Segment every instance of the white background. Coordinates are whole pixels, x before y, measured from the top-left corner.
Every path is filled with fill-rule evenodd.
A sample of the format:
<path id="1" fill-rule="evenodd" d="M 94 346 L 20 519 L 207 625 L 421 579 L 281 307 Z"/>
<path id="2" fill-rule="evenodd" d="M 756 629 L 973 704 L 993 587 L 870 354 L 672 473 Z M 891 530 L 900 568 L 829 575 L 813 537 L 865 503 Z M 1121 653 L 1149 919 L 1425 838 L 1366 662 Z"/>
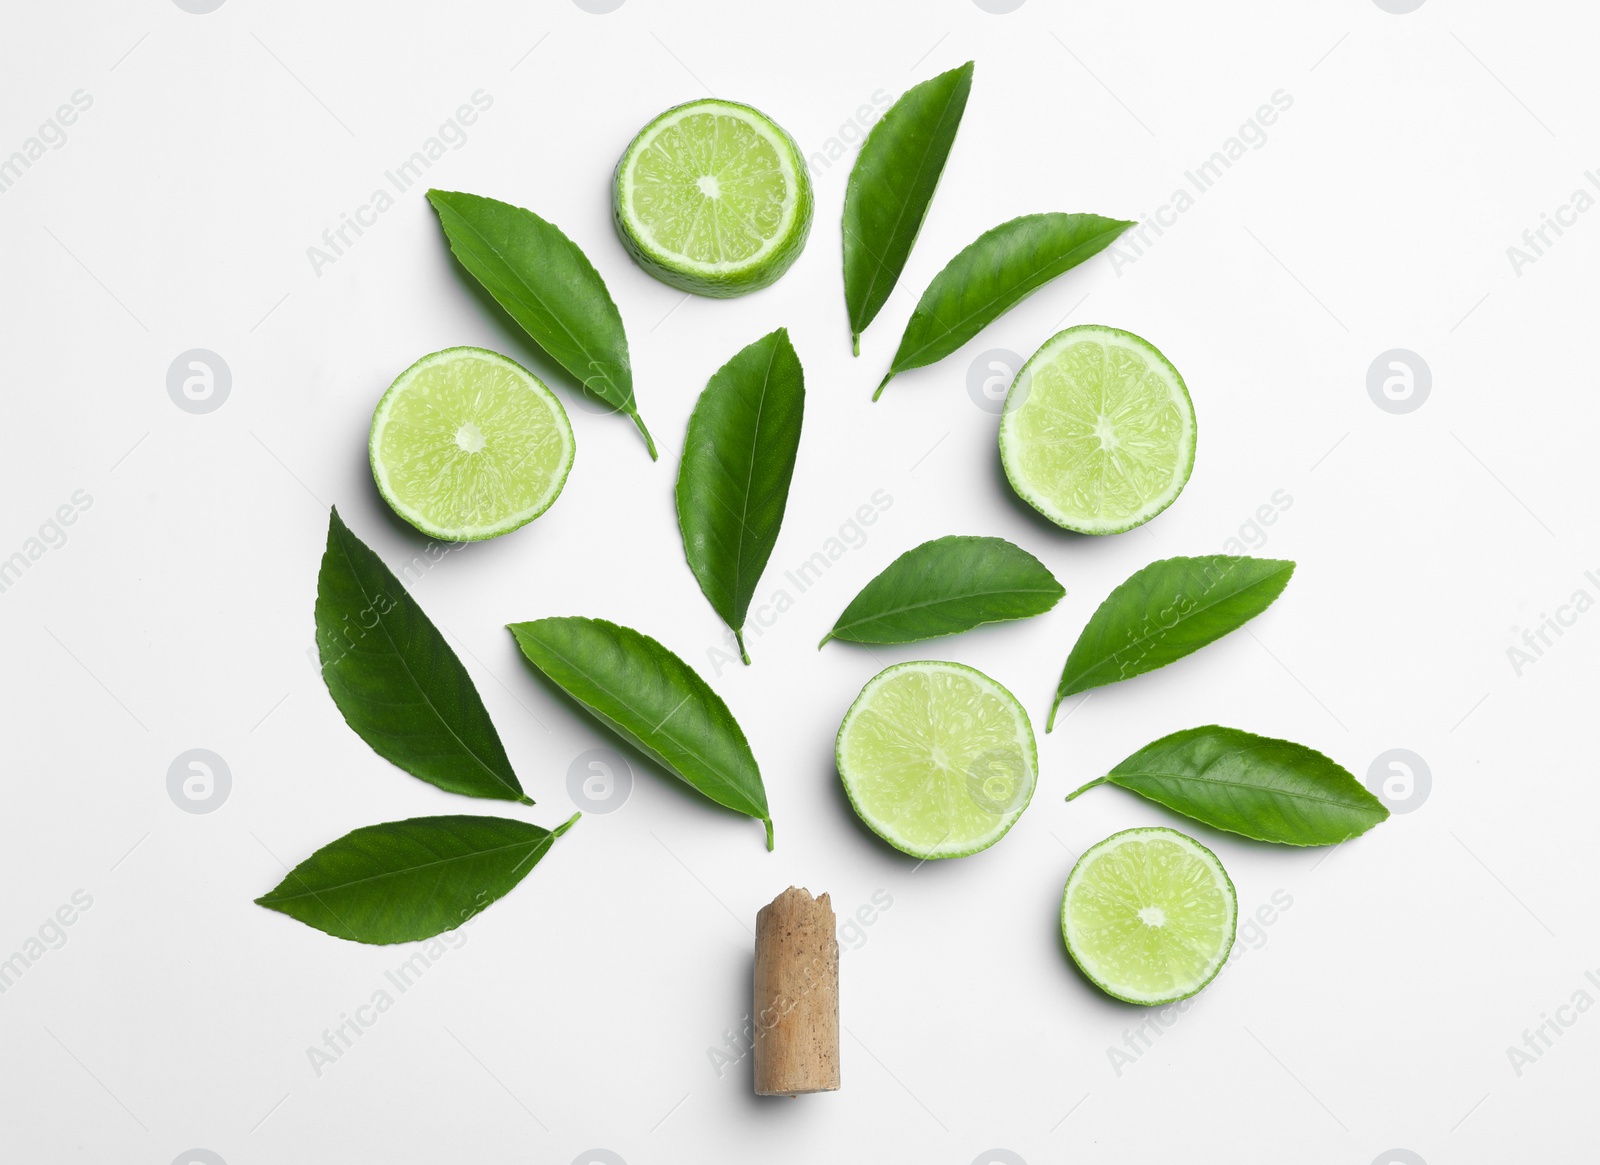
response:
<path id="1" fill-rule="evenodd" d="M 571 1160 L 597 1145 L 627 1161 L 928 1161 L 995 1161 L 1496 1162 L 1585 1156 L 1600 1016 L 1584 1012 L 1518 1074 L 1506 1049 L 1594 983 L 1593 698 L 1599 615 L 1584 615 L 1518 676 L 1506 650 L 1600 571 L 1594 528 L 1593 276 L 1600 216 L 1581 217 L 1518 274 L 1506 249 L 1573 197 L 1596 153 L 1592 10 L 1435 0 L 1397 16 L 1368 1 L 1141 5 L 1028 3 L 999 15 L 972 4 L 629 2 L 603 16 L 566 3 L 227 3 L 206 16 L 139 3 L 9 4 L 0 20 L 0 157 L 20 147 L 78 89 L 93 105 L 0 199 L 5 418 L 0 428 L 0 556 L 19 550 L 78 489 L 93 503 L 0 599 L 6 759 L 0 829 L 0 959 L 81 889 L 94 903 L 0 998 L 0 1157 L 18 1161 L 168 1162 L 198 1145 L 228 1164 Z M 319 276 L 306 252 L 480 88 L 494 103 L 425 180 L 534 207 L 580 241 L 626 318 L 640 406 L 664 453 L 651 464 L 631 424 L 572 404 L 578 461 L 559 504 L 526 530 L 446 556 L 412 590 L 461 651 L 537 806 L 509 812 L 551 826 L 572 813 L 568 765 L 612 739 L 533 678 L 501 625 L 552 614 L 602 615 L 654 634 L 711 678 L 744 725 L 764 769 L 779 845 L 633 758 L 632 798 L 616 813 L 590 816 L 320 1077 L 306 1054 L 413 952 L 342 943 L 250 903 L 315 848 L 359 825 L 433 813 L 502 811 L 438 791 L 379 760 L 341 721 L 310 662 L 314 581 L 331 504 L 397 569 L 427 545 L 376 498 L 366 463 L 366 426 L 382 389 L 420 354 L 481 343 L 550 371 L 453 270 L 419 185 Z M 1361 777 L 1386 749 L 1415 751 L 1433 774 L 1426 802 L 1333 852 L 1265 847 L 1191 826 L 1231 870 L 1244 912 L 1290 898 L 1240 958 L 1130 1065 L 1108 1055 L 1147 1014 L 1101 996 L 1070 967 L 1057 928 L 1058 895 L 1076 852 L 1119 828 L 1178 821 L 1115 788 L 1062 797 L 1156 735 L 1213 721 L 1291 738 L 1328 752 Z M 1253 549 L 1300 563 L 1286 595 L 1253 625 L 1171 668 L 1097 693 L 1041 743 L 1040 790 L 1013 833 L 982 856 L 915 867 L 855 821 L 832 770 L 832 735 L 859 686 L 890 660 L 947 656 L 983 669 L 1017 692 L 1040 727 L 1068 646 L 1108 589 L 1153 558 L 1220 551 L 1279 490 L 1292 499 Z M 1179 502 L 1143 529 L 1102 540 L 1065 535 L 1020 506 L 998 470 L 994 418 L 968 396 L 968 367 L 989 348 L 1029 354 L 1066 321 L 1110 323 L 1150 337 L 1186 376 L 1200 417 L 1197 467 Z M 752 668 L 713 664 L 722 629 L 684 564 L 670 498 L 693 398 L 733 351 L 780 324 L 789 327 L 808 374 L 806 434 L 766 593 L 880 489 L 894 502 L 858 544 L 751 645 Z M 805 255 L 775 288 L 732 302 L 688 298 L 637 270 L 612 235 L 606 182 L 622 146 L 656 112 L 710 91 L 769 111 L 817 161 L 817 220 Z M 1148 216 L 1279 89 L 1293 107 L 1140 258 L 1092 261 L 1031 298 L 954 356 L 869 399 L 919 292 L 948 257 L 990 225 L 1040 209 Z M 707 1054 L 746 1013 L 755 910 L 790 883 L 830 892 L 842 918 L 884 891 L 893 900 L 843 956 L 843 1091 L 758 1102 L 745 1061 L 719 1078 Z M 838 221 L 858 109 L 973 58 L 974 93 L 937 198 L 900 285 L 852 360 L 840 284 Z M 946 533 L 997 533 L 1044 558 L 1069 591 L 1048 616 L 903 649 L 814 644 L 855 591 L 905 548 Z M 1406 416 L 1380 410 L 1366 391 L 1369 364 L 1390 348 L 1414 350 L 1432 370 L 1432 395 Z M 182 813 L 166 792 L 168 764 L 193 747 L 225 758 L 233 791 L 214 813 Z M 167 396 L 168 364 L 191 347 L 218 352 L 233 374 L 223 407 L 193 416 Z"/>

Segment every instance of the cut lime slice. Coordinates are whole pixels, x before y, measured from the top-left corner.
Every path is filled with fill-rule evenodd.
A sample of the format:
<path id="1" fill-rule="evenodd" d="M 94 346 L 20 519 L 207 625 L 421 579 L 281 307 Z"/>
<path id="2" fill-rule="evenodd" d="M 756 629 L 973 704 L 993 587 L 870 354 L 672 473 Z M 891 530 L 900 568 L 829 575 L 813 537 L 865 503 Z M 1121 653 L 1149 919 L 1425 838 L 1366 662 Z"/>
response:
<path id="1" fill-rule="evenodd" d="M 1237 905 L 1234 886 L 1215 855 L 1190 837 L 1168 828 L 1136 828 L 1114 834 L 1085 851 L 1069 874 L 1063 896 L 1061 923 L 1067 949 L 1085 975 L 1106 993 L 1128 1002 L 1147 1005 L 1166 1004 L 1192 996 L 1212 980 L 1226 961 L 1234 940 Z"/>
<path id="2" fill-rule="evenodd" d="M 574 438 L 563 405 L 539 379 L 509 358 L 481 348 L 455 347 L 427 355 L 405 370 L 387 390 L 375 410 L 369 440 L 369 455 L 376 484 L 383 497 L 400 516 L 423 533 L 444 541 L 485 540 L 514 530 L 542 514 L 559 495 L 574 461 Z"/>
<path id="3" fill-rule="evenodd" d="M 793 264 L 807 240 L 814 208 L 811 181 L 796 144 L 777 124 L 750 106 L 714 99 L 702 99 L 671 108 L 643 128 L 618 161 L 613 186 L 613 214 L 620 238 L 635 260 L 658 279 L 689 292 L 716 297 L 735 296 L 771 285 Z"/>
<path id="4" fill-rule="evenodd" d="M 1034 737 L 1025 711 L 1009 691 L 979 671 L 956 663 L 921 661 L 890 666 L 868 682 L 846 715 L 837 737 L 836 758 L 843 785 L 856 811 L 867 825 L 896 848 L 922 859 L 967 856 L 991 846 L 1008 831 L 1027 806 L 1036 785 L 1037 759 Z"/>
<path id="5" fill-rule="evenodd" d="M 1190 476 L 1195 455 L 1196 424 L 1192 403 L 1181 376 L 1156 348 L 1132 333 L 1095 325 L 1065 329 L 1047 341 L 1023 367 L 1010 388 L 1001 419 L 999 440 L 1002 462 L 1012 486 L 1023 499 L 1061 527 L 1089 534 L 1117 534 L 1146 522 L 1175 501 Z"/>

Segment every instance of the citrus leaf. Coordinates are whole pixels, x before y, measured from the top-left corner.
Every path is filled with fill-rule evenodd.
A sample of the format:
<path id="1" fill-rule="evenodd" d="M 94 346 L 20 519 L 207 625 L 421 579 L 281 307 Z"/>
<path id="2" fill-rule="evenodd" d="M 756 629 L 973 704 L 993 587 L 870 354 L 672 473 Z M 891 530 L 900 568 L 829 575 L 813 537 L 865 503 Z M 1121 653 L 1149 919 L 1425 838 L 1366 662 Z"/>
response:
<path id="1" fill-rule="evenodd" d="M 1066 593 L 1048 569 L 1031 554 L 998 537 L 949 536 L 927 542 L 901 555 L 861 590 L 818 646 L 833 638 L 865 643 L 904 643 L 964 631 L 988 622 L 1025 618 L 1048 611 Z"/>
<path id="2" fill-rule="evenodd" d="M 628 344 L 621 316 L 601 276 L 580 248 L 556 226 L 528 210 L 499 201 L 466 193 L 430 190 L 426 196 L 438 215 L 452 251 L 463 266 L 548 355 L 601 400 L 632 418 L 643 437 L 653 460 L 657 455 L 654 443 L 636 409 Z"/>
<path id="3" fill-rule="evenodd" d="M 785 329 L 781 328 L 745 347 L 714 374 L 698 401 L 690 419 L 676 487 L 676 508 L 687 560 L 711 606 L 735 634 L 744 662 L 750 662 L 741 636 L 749 604 L 775 544 L 785 509 L 800 438 L 804 404 L 803 370 Z"/>
<path id="4" fill-rule="evenodd" d="M 318 577 L 315 619 L 322 678 L 348 725 L 378 754 L 413 775 L 447 791 L 471 796 L 534 803 L 525 795 L 471 677 L 447 642 L 380 558 L 348 529 L 334 508 L 330 515 L 327 543 Z"/>
<path id="5" fill-rule="evenodd" d="M 969 63 L 925 81 L 906 91 L 871 130 L 856 159 L 847 183 L 842 223 L 845 292 L 854 353 L 858 355 L 860 337 L 892 292 L 918 235 L 954 141 L 970 93 L 974 63 Z"/>
<path id="6" fill-rule="evenodd" d="M 875 401 L 891 379 L 900 372 L 930 364 L 954 352 L 984 328 L 1038 288 L 1104 249 L 1134 223 L 1090 214 L 1043 213 L 1018 217 L 987 231 L 948 262 L 923 293 L 907 325 L 890 369 L 874 394 Z"/>
<path id="7" fill-rule="evenodd" d="M 1071 794 L 1068 801 L 1099 783 L 1113 783 L 1212 827 L 1267 842 L 1304 846 L 1333 844 L 1357 836 L 1388 818 L 1388 809 L 1347 770 L 1319 752 L 1302 745 L 1226 727 L 1208 726 L 1177 732 L 1149 744 L 1116 766 L 1110 773 Z"/>
<path id="8" fill-rule="evenodd" d="M 580 815 L 552 830 L 504 818 L 471 816 L 424 817 L 360 828 L 326 845 L 295 867 L 275 889 L 255 900 L 258 905 L 278 911 L 337 938 L 369 944 L 391 944 L 424 939 L 457 928 L 513 889 Z"/>
<path id="9" fill-rule="evenodd" d="M 1070 695 L 1157 669 L 1189 654 L 1243 625 L 1271 605 L 1285 588 L 1296 566 L 1292 561 L 1223 555 L 1177 557 L 1150 563 L 1114 589 L 1089 620 L 1066 661 L 1045 731 L 1050 732 L 1059 704 Z"/>
<path id="10" fill-rule="evenodd" d="M 760 772 L 742 730 L 721 698 L 679 657 L 648 635 L 604 620 L 581 617 L 555 617 L 508 625 L 523 653 L 535 667 L 604 724 L 712 801 L 763 822 L 769 851 L 773 844 L 773 829 Z"/>

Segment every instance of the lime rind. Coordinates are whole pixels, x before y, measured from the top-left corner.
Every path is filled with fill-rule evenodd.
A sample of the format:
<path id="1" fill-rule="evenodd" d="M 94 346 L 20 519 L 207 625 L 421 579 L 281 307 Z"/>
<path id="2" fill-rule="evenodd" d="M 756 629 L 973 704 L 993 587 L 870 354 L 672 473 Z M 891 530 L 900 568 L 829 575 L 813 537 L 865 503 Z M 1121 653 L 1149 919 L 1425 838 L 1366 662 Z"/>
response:
<path id="1" fill-rule="evenodd" d="M 1107 994 L 1122 1001 L 1145 1006 L 1161 1006 L 1192 997 L 1209 984 L 1226 964 L 1236 935 L 1237 895 L 1230 877 L 1213 852 L 1189 836 L 1165 827 L 1144 827 L 1120 831 L 1089 848 L 1076 862 L 1064 887 L 1061 910 L 1061 928 L 1067 951 L 1088 979 Z M 1101 870 L 1099 865 L 1132 844 L 1175 846 L 1181 855 L 1156 855 L 1169 861 L 1175 856 L 1188 857 L 1188 885 L 1160 886 L 1150 875 L 1149 862 L 1124 861 L 1120 869 Z M 1140 910 L 1172 908 L 1177 925 L 1168 936 L 1141 931 L 1148 923 L 1133 912 L 1126 895 L 1113 901 L 1092 901 L 1083 896 L 1099 890 L 1089 880 L 1121 882 L 1115 889 L 1139 892 Z M 1221 917 L 1221 926 L 1196 927 L 1175 908 L 1180 905 L 1194 907 L 1207 889 L 1216 891 L 1215 902 L 1199 906 Z M 1127 958 L 1146 979 L 1158 979 L 1163 970 L 1169 980 L 1163 989 L 1133 983 L 1133 974 L 1117 972 L 1118 955 Z M 1109 933 L 1119 940 L 1111 952 L 1090 950 Z M 1101 923 L 1097 934 L 1074 933 L 1074 929 L 1088 927 L 1093 920 Z M 1209 877 L 1205 884 L 1196 884 L 1201 871 Z M 1164 930 L 1170 920 L 1164 915 L 1158 925 Z"/>
<path id="2" fill-rule="evenodd" d="M 1035 739 L 1025 709 L 1007 689 L 977 669 L 944 661 L 911 661 L 886 668 L 866 684 L 843 719 L 836 742 L 836 761 L 845 792 L 863 823 L 896 849 L 923 860 L 971 856 L 997 843 L 1027 809 L 1036 788 L 1038 765 Z M 926 714 L 943 703 L 956 717 L 958 732 L 939 733 Z"/>
<path id="3" fill-rule="evenodd" d="M 554 393 L 530 371 L 496 351 L 461 345 L 427 354 L 398 375 L 376 407 L 369 435 L 369 459 L 377 489 L 394 511 L 419 531 L 443 542 L 480 541 L 509 533 L 541 516 L 560 495 L 575 460 L 575 440 L 566 411 Z M 472 454 L 518 439 L 506 459 L 472 464 Z"/>
<path id="4" fill-rule="evenodd" d="M 1095 535 L 1120 533 L 1149 521 L 1175 501 L 1189 480 L 1194 464 L 1197 428 L 1192 401 L 1179 371 L 1148 341 L 1132 333 L 1100 325 L 1081 325 L 1063 330 L 1045 342 L 1016 375 L 1003 408 L 999 436 L 1002 466 L 1017 495 L 1062 528 Z M 1114 382 L 1122 394 L 1116 401 L 1106 399 L 1107 382 Z"/>
<path id="5" fill-rule="evenodd" d="M 810 177 L 798 146 L 789 134 L 759 110 L 739 103 L 706 97 L 665 110 L 638 133 L 617 162 L 612 183 L 613 220 L 620 239 L 634 260 L 655 278 L 682 290 L 711 297 L 732 297 L 767 287 L 781 277 L 798 257 L 808 239 L 815 201 Z M 637 172 L 653 146 L 690 118 L 701 116 L 729 118 L 745 140 L 730 145 L 769 153 L 785 184 L 781 206 L 773 222 L 770 204 L 762 208 L 758 196 L 756 219 L 735 215 L 744 236 L 762 240 L 757 247 L 733 260 L 703 260 L 685 253 L 684 241 L 722 240 L 714 218 L 701 225 L 698 217 L 685 230 L 685 239 L 667 243 L 639 216 L 636 197 L 644 186 Z M 718 172 L 699 175 L 698 183 L 726 181 L 737 190 L 741 183 L 756 185 L 765 175 L 739 171 L 738 156 L 715 158 L 714 151 L 729 134 L 719 129 L 711 155 L 698 159 Z M 663 218 L 682 222 L 681 207 L 662 207 Z"/>

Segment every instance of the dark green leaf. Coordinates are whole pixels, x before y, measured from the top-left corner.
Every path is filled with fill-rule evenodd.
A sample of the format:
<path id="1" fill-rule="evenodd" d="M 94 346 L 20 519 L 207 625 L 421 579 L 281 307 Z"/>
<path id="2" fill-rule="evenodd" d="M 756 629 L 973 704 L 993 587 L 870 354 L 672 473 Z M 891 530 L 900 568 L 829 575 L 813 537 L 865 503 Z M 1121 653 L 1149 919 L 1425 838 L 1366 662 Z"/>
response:
<path id="1" fill-rule="evenodd" d="M 1046 567 L 1031 554 L 998 537 L 948 536 L 922 544 L 900 556 L 860 591 L 819 645 L 833 638 L 866 643 L 903 643 L 964 631 L 988 622 L 1029 617 L 1049 610 L 1066 592 Z"/>
<path id="2" fill-rule="evenodd" d="M 580 617 L 557 617 L 508 625 L 524 654 L 545 675 L 602 722 L 689 785 L 717 803 L 765 823 L 768 849 L 773 845 L 773 829 L 760 772 L 744 734 L 721 698 L 679 657 L 653 639 L 637 631 L 603 620 Z"/>
<path id="3" fill-rule="evenodd" d="M 427 197 L 435 209 L 454 255 L 546 353 L 600 399 L 634 420 L 654 460 L 655 445 L 636 409 L 628 344 L 621 316 L 602 278 L 579 247 L 553 224 L 527 210 L 503 202 L 466 193 L 429 190 Z"/>
<path id="4" fill-rule="evenodd" d="M 1120 763 L 1110 773 L 1069 795 L 1068 801 L 1096 784 L 1113 783 L 1210 826 L 1263 841 L 1305 846 L 1333 844 L 1361 834 L 1389 817 L 1389 811 L 1344 768 L 1317 751 L 1298 744 L 1219 726 L 1208 726 L 1181 731 L 1155 741 Z"/>
<path id="5" fill-rule="evenodd" d="M 473 682 L 453 650 L 381 559 L 346 527 L 335 510 L 330 515 L 327 545 L 319 573 L 315 617 L 322 676 L 334 701 L 352 729 L 380 755 L 415 776 L 448 791 L 471 796 L 534 803 L 524 793 Z"/>
<path id="6" fill-rule="evenodd" d="M 848 180 L 843 213 L 843 262 L 845 289 L 854 352 L 859 355 L 860 335 L 877 315 L 899 278 L 922 225 L 950 151 L 970 93 L 974 64 L 970 62 L 908 89 L 872 129 L 858 155 Z"/>
<path id="7" fill-rule="evenodd" d="M 750 662 L 741 636 L 749 604 L 775 544 L 785 510 L 800 437 L 804 403 L 803 370 L 785 329 L 781 328 L 745 347 L 712 376 L 690 418 L 676 489 L 676 507 L 687 560 L 709 602 L 735 634 L 744 662 Z"/>
<path id="8" fill-rule="evenodd" d="M 275 889 L 254 901 L 338 938 L 370 944 L 391 944 L 425 939 L 460 926 L 512 890 L 578 818 L 577 814 L 553 831 L 527 823 L 495 817 L 461 816 L 426 817 L 359 828 L 318 850 L 289 873 Z"/>
<path id="9" fill-rule="evenodd" d="M 954 257 L 934 278 L 920 299 L 908 323 L 890 369 L 873 396 L 877 399 L 890 379 L 901 372 L 930 364 L 957 350 L 990 323 L 1041 286 L 1104 249 L 1134 223 L 1088 214 L 1044 213 L 1015 218 L 987 232 Z"/>
<path id="10" fill-rule="evenodd" d="M 1049 732 L 1060 703 L 1070 695 L 1156 669 L 1193 652 L 1243 625 L 1271 605 L 1287 585 L 1296 565 L 1291 561 L 1220 555 L 1180 557 L 1153 562 L 1119 585 L 1094 613 L 1068 657 L 1047 724 Z"/>

